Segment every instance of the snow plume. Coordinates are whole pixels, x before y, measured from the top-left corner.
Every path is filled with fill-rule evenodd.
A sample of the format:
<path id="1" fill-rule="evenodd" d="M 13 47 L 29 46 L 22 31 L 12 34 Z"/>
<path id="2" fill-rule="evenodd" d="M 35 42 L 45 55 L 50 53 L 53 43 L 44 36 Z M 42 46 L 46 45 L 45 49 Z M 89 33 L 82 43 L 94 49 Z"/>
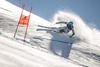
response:
<path id="1" fill-rule="evenodd" d="M 74 22 L 75 36 L 77 38 L 88 43 L 94 44 L 94 40 L 100 40 L 97 38 L 100 38 L 100 32 L 94 28 L 90 28 L 86 23 L 87 22 L 85 22 L 76 14 L 72 12 L 68 11 L 58 11 L 54 16 L 52 21 L 55 25 L 56 22 L 63 21 L 70 22 L 68 21 L 73 21 Z M 99 43 L 100 45 L 100 41 L 96 41 Z"/>

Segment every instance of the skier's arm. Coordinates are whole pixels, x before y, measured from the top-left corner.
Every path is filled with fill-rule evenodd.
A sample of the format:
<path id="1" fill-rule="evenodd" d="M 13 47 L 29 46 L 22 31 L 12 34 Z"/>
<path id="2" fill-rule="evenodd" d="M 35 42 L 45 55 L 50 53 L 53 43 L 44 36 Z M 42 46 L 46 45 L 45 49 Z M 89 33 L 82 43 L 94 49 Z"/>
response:
<path id="1" fill-rule="evenodd" d="M 63 24 L 61 23 L 65 24 L 68 22 L 56 22 L 56 24 Z"/>
<path id="2" fill-rule="evenodd" d="M 71 37 L 75 35 L 75 32 L 73 27 L 72 30 L 72 35 L 68 37 Z"/>

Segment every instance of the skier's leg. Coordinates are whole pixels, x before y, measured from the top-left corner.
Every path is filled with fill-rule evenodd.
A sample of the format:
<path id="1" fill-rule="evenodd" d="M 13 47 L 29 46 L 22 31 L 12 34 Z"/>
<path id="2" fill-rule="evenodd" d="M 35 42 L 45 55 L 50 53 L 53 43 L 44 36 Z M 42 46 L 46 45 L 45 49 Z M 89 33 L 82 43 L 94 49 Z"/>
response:
<path id="1" fill-rule="evenodd" d="M 68 33 L 70 31 L 67 27 L 66 29 L 66 33 Z"/>

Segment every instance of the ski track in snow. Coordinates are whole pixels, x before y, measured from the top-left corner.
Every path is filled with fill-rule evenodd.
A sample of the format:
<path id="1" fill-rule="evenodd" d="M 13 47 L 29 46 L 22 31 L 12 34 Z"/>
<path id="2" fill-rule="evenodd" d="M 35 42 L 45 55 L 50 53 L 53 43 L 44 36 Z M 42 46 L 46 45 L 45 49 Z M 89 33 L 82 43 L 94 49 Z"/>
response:
<path id="1" fill-rule="evenodd" d="M 30 67 L 34 66 L 43 67 L 41 66 L 46 67 L 48 66 L 49 67 L 49 65 L 53 67 L 59 66 L 64 67 L 71 65 L 71 64 L 63 59 L 60 58 L 52 55 L 53 54 L 50 54 L 37 50 L 30 47 L 28 47 L 22 44 L 18 43 L 17 43 L 14 41 L 8 39 L 1 36 L 0 35 L 1 40 L 0 38 L 0 47 L 1 45 L 0 50 L 0 54 L 1 52 L 0 57 L 1 61 L 0 59 L 1 64 L 0 65 L 3 66 L 3 64 L 5 64 L 5 67 L 8 66 L 6 67 L 11 67 L 15 66 L 13 67 L 17 66 L 16 67 L 20 66 L 25 67 L 32 66 Z M 63 63 L 60 61 L 63 60 Z M 58 64 L 58 62 L 60 63 L 62 64 Z M 3 41 L 4 39 L 5 41 L 6 42 Z M 4 61 L 2 61 L 3 59 Z M 7 62 L 5 63 L 3 62 Z M 74 66 L 73 64 L 72 66 Z"/>

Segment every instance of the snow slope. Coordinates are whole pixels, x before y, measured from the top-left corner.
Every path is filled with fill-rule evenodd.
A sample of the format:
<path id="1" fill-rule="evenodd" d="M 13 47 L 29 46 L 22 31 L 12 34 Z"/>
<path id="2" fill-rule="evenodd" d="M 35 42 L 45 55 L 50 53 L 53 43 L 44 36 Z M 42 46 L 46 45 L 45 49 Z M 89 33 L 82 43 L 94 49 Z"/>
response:
<path id="1" fill-rule="evenodd" d="M 52 23 L 49 22 L 33 14 L 31 16 L 28 32 L 27 38 L 25 42 L 22 41 L 23 39 L 25 28 L 25 26 L 20 25 L 18 32 L 15 39 L 13 37 L 18 20 L 20 16 L 21 10 L 20 8 L 10 3 L 5 0 L 0 0 L 0 46 L 1 44 L 0 51 L 0 59 L 1 57 L 0 63 L 1 67 L 5 66 L 6 67 L 20 67 L 18 66 L 27 67 L 33 67 L 35 66 L 40 67 L 44 66 L 42 67 L 68 67 L 72 66 L 79 67 L 74 64 L 77 64 L 84 67 L 99 67 L 100 65 L 100 43 L 100 32 L 94 28 L 91 28 L 85 24 L 85 22 L 77 15 L 71 12 L 67 12 L 59 11 L 54 16 Z M 44 28 L 37 26 L 40 25 L 48 27 L 58 27 L 58 25 L 55 25 L 55 22 L 58 21 L 71 21 L 69 20 L 75 21 L 75 31 L 76 35 L 72 38 L 70 38 L 65 34 L 61 34 L 53 32 L 39 31 L 36 30 L 39 29 L 44 29 Z M 27 15 L 30 13 L 24 10 L 24 14 Z M 64 58 L 58 57 L 53 55 L 53 54 L 64 57 Z M 65 58 L 69 58 L 67 59 L 63 59 Z M 62 25 L 61 25 L 59 26 L 64 26 Z M 67 34 L 70 35 L 70 34 L 71 33 Z M 26 61 L 24 62 L 21 61 Z M 7 55 L 7 59 L 6 57 Z M 12 62 L 9 62 L 10 61 Z M 30 64 L 27 64 L 28 63 Z"/>
<path id="2" fill-rule="evenodd" d="M 71 63 L 65 59 L 58 57 L 50 53 L 45 52 L 42 50 L 38 49 L 37 50 L 35 46 L 38 44 L 36 44 L 37 43 L 31 42 L 35 44 L 32 44 L 30 45 L 30 43 L 24 42 L 20 39 L 23 37 L 23 32 L 25 31 L 23 31 L 25 27 L 20 25 L 21 27 L 18 32 L 19 32 L 14 40 L 13 35 L 18 21 L 18 19 L 20 15 L 21 9 L 8 2 L 5 0 L 0 0 L 0 47 L 1 45 L 0 50 L 0 67 L 68 67 L 70 66 L 74 67 L 78 67 L 78 65 Z M 36 36 L 37 35 L 42 37 L 42 35 L 47 34 L 45 33 L 47 32 L 43 32 L 41 33 L 43 34 L 39 34 L 42 32 L 37 32 L 36 33 L 36 28 L 38 28 L 38 25 L 46 26 L 50 26 L 52 24 L 47 21 L 33 14 L 31 16 L 31 21 L 29 27 L 30 30 L 28 32 L 31 34 L 28 34 L 26 41 L 30 41 L 30 39 L 28 38 L 32 37 L 32 35 Z M 26 14 L 29 12 L 25 11 L 25 15 Z M 32 45 L 35 45 L 34 48 Z M 51 35 L 49 34 L 48 34 L 49 36 Z M 14 10 L 15 9 L 17 10 Z"/>
<path id="3" fill-rule="evenodd" d="M 65 60 L 61 58 L 55 56 L 51 54 L 46 53 L 42 51 L 40 51 L 36 49 L 31 48 L 31 47 L 26 46 L 17 42 L 6 38 L 2 36 L 0 36 L 0 67 L 67 67 L 71 66 L 74 67 L 78 67 L 78 66 L 68 62 Z"/>
<path id="4" fill-rule="evenodd" d="M 42 47 L 46 49 L 50 49 L 52 52 L 57 53 L 55 52 L 59 53 L 60 52 L 56 49 L 63 49 L 61 48 L 62 46 L 61 44 L 68 46 L 69 48 L 68 50 L 70 50 L 70 47 L 71 45 L 68 44 L 73 42 L 72 41 L 68 36 L 67 36 L 59 34 L 53 32 L 49 32 L 49 33 L 46 31 L 37 31 L 37 29 L 41 29 L 42 27 L 37 26 L 40 25 L 48 27 L 52 27 L 52 23 L 49 22 L 33 14 L 32 13 L 29 25 L 27 38 L 29 42 L 33 45 Z M 19 8 L 13 5 L 8 3 L 9 2 L 3 1 L 0 2 L 1 8 L 1 16 L 2 14 L 1 18 L 5 17 L 3 18 L 6 18 L 1 20 L 1 24 L 0 24 L 2 29 L 7 31 L 10 32 L 14 33 L 15 31 L 16 26 L 18 22 L 18 18 L 21 16 L 19 15 L 22 9 Z M 25 29 L 27 29 L 23 26 L 21 24 L 18 30 L 18 34 L 17 32 L 16 38 L 23 37 L 24 35 Z M 26 11 L 24 11 L 24 14 L 28 14 L 28 12 Z M 16 8 L 18 10 L 20 11 L 13 10 L 13 8 Z M 70 51 L 67 52 L 68 53 L 67 56 L 68 56 Z M 2 4 L 4 3 L 7 5 Z M 5 9 L 8 11 L 3 10 Z M 11 8 L 8 7 L 13 7 Z M 58 47 L 56 46 L 59 45 Z M 61 55 L 61 50 L 60 53 Z M 12 12 L 9 12 L 10 11 Z M 66 45 L 67 44 L 69 45 Z"/>

